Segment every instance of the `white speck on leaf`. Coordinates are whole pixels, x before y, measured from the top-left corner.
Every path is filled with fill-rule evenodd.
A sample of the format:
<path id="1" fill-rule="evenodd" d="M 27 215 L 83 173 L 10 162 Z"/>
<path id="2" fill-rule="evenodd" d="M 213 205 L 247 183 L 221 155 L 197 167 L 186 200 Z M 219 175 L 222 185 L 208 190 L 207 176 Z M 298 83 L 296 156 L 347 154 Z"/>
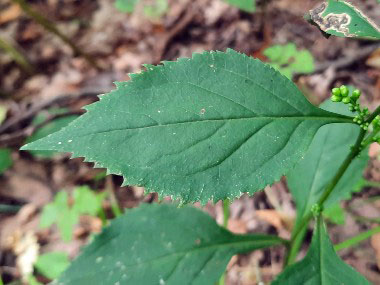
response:
<path id="1" fill-rule="evenodd" d="M 103 259 L 104 258 L 100 256 L 96 258 L 96 263 L 100 263 Z"/>

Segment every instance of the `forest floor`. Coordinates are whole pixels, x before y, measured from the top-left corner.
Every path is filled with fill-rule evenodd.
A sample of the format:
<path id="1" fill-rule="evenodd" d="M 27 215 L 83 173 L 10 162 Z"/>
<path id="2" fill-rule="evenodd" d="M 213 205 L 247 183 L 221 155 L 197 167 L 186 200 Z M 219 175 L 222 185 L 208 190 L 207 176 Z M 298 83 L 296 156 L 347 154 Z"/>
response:
<path id="1" fill-rule="evenodd" d="M 29 1 L 32 7 L 53 21 L 61 31 L 96 61 L 96 68 L 83 57 L 73 53 L 72 49 L 29 17 L 11 1 L 3 0 L 0 4 L 0 37 L 8 40 L 24 54 L 29 64 L 21 66 L 7 53 L 0 51 L 0 148 L 11 148 L 13 165 L 0 176 L 0 204 L 11 206 L 0 210 L 0 273 L 5 284 L 22 279 L 40 253 L 60 251 L 65 252 L 72 258 L 78 255 L 81 246 L 85 244 L 92 233 L 100 232 L 102 220 L 95 216 L 82 216 L 74 229 L 73 238 L 70 242 L 63 242 L 56 227 L 42 229 L 39 225 L 42 208 L 53 200 L 55 194 L 62 190 L 71 193 L 77 186 L 86 185 L 97 191 L 111 194 L 102 204 L 107 216 L 112 217 L 111 204 L 115 200 L 122 209 L 137 207 L 140 203 L 151 203 L 157 200 L 156 194 L 145 193 L 141 187 L 121 187 L 122 177 L 104 175 L 104 170 L 98 169 L 80 159 L 69 159 L 69 155 L 50 155 L 43 157 L 19 150 L 29 136 L 43 125 L 35 124 L 35 117 L 42 114 L 50 122 L 57 117 L 46 111 L 52 108 L 61 108 L 64 116 L 82 114 L 81 107 L 97 100 L 97 95 L 106 93 L 115 88 L 113 82 L 129 80 L 128 73 L 140 71 L 144 63 L 156 64 L 163 60 L 174 60 L 205 50 L 224 50 L 230 48 L 265 61 L 264 50 L 272 45 L 294 43 L 298 49 L 307 49 L 314 56 L 315 70 L 308 74 L 296 74 L 292 79 L 312 103 L 318 104 L 329 97 L 331 88 L 341 84 L 352 85 L 363 91 L 362 103 L 371 110 L 380 104 L 380 49 L 373 49 L 374 42 L 334 37 L 326 39 L 315 26 L 309 25 L 303 18 L 304 14 L 318 4 L 320 0 L 284 0 L 270 1 L 265 5 L 258 0 L 256 13 L 243 12 L 219 0 L 169 0 L 169 9 L 162 15 L 148 15 L 139 7 L 131 15 L 117 11 L 112 0 L 41 0 Z M 228 228 L 235 233 L 270 233 L 290 238 L 292 220 L 295 216 L 295 206 L 288 191 L 285 179 L 250 197 L 245 195 L 232 203 Z M 372 203 L 363 203 L 369 198 L 380 197 L 379 188 L 366 187 L 353 195 L 353 200 L 341 202 L 346 213 L 344 225 L 329 224 L 330 236 L 335 244 L 377 225 L 372 219 L 380 218 L 380 200 L 372 199 Z M 260 281 L 269 282 L 282 270 L 283 250 L 274 248 L 234 257 L 228 265 L 227 284 L 256 284 Z M 340 256 L 375 284 L 380 284 L 380 235 L 375 235 L 356 247 L 340 251 Z M 380 149 L 374 145 L 370 150 L 370 163 L 363 175 L 369 181 L 380 181 Z M 374 0 L 354 2 L 380 25 L 380 5 Z M 204 207 L 220 224 L 223 220 L 222 203 L 210 204 Z M 312 232 L 310 228 L 301 256 L 305 254 Z M 37 279 L 43 284 L 47 279 L 37 274 Z M 21 256 L 25 258 L 25 252 L 31 253 L 21 262 Z"/>

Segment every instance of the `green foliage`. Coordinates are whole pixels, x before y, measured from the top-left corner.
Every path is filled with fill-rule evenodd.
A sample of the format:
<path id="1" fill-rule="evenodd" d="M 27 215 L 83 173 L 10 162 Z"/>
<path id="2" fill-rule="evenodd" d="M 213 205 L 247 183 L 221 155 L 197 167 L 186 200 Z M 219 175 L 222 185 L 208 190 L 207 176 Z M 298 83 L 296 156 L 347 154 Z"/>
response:
<path id="1" fill-rule="evenodd" d="M 79 214 L 86 214 L 94 216 L 96 216 L 101 208 L 102 208 L 102 202 L 106 196 L 106 192 L 100 193 L 101 194 L 96 194 L 87 186 L 82 186 L 74 189 L 73 194 L 74 203 L 72 207 L 73 211 L 74 211 Z"/>
<path id="2" fill-rule="evenodd" d="M 161 16 L 167 11 L 168 7 L 168 0 L 156 0 L 151 4 L 146 4 L 141 0 L 116 0 L 115 6 L 119 11 L 128 13 L 132 13 L 135 9 L 136 5 L 141 1 L 143 2 L 144 6 L 144 13 L 147 17 L 152 18 L 156 18 Z M 255 4 L 255 0 L 223 0 L 233 6 L 237 7 L 242 10 L 248 12 L 254 12 L 256 8 Z"/>
<path id="3" fill-rule="evenodd" d="M 119 11 L 128 13 L 132 13 L 134 11 L 136 4 L 140 1 L 138 0 L 116 0 L 115 5 L 115 6 Z"/>
<path id="4" fill-rule="evenodd" d="M 86 186 L 74 188 L 73 195 L 73 202 L 71 207 L 69 204 L 67 192 L 61 191 L 56 194 L 54 201 L 46 205 L 43 209 L 40 220 L 40 228 L 47 228 L 56 223 L 59 230 L 64 241 L 69 241 L 72 239 L 73 229 L 78 222 L 80 215 L 86 214 L 95 216 L 101 209 L 102 200 L 106 197 L 104 193 L 99 194 L 95 194 L 91 189 Z"/>
<path id="5" fill-rule="evenodd" d="M 256 1 L 254 0 L 223 0 L 233 6 L 235 6 L 244 11 L 249 12 L 255 12 L 256 8 L 256 4 L 255 6 Z"/>
<path id="6" fill-rule="evenodd" d="M 364 284 L 369 284 L 369 282 L 351 267 L 344 263 L 336 253 L 326 230 L 326 227 L 321 218 L 318 218 L 316 224 L 311 244 L 306 256 L 303 260 L 288 267 L 277 278 L 272 284 L 275 285 L 292 285 L 297 284 L 320 285 L 353 284 L 357 285 Z"/>
<path id="7" fill-rule="evenodd" d="M 296 73 L 312 73 L 314 70 L 314 60 L 313 56 L 309 51 L 305 49 L 297 50 L 295 43 L 290 43 L 285 45 L 275 45 L 268 48 L 264 50 L 264 54 L 269 60 L 269 62 L 274 68 L 278 70 L 284 75 L 290 79 Z"/>
<path id="8" fill-rule="evenodd" d="M 100 101 L 86 107 L 88 112 L 60 131 L 23 147 L 24 150 L 47 150 L 72 152 L 74 157 L 85 157 L 87 161 L 95 161 L 97 167 L 107 168 L 109 172 L 124 176 L 124 184 L 145 186 L 149 191 L 156 191 L 162 196 L 172 196 L 186 202 L 215 200 L 239 197 L 244 192 L 253 193 L 276 181 L 293 167 L 305 153 L 315 134 L 321 126 L 332 123 L 352 123 L 352 118 L 322 110 L 312 105 L 292 82 L 267 65 L 232 50 L 225 52 L 206 52 L 194 55 L 192 59 L 183 58 L 176 62 L 167 62 L 159 66 L 147 66 L 148 71 L 131 75 L 132 81 L 117 84 L 118 89 L 102 97 Z"/>
<path id="9" fill-rule="evenodd" d="M 75 285 L 90 284 L 99 284 L 101 279 L 103 284 L 179 284 L 183 285 L 190 284 L 196 285 L 213 284 L 219 278 L 231 257 L 235 254 L 281 244 L 282 240 L 274 236 L 260 235 L 235 235 L 218 226 L 210 216 L 192 207 L 177 208 L 175 205 L 159 204 L 143 205 L 112 221 L 110 225 L 98 236 L 94 240 L 71 265 L 58 281 L 60 283 Z"/>
<path id="10" fill-rule="evenodd" d="M 38 282 L 38 280 L 34 277 L 36 276 L 30 275 L 27 277 L 28 285 L 43 285 L 42 283 Z M 19 285 L 19 283 L 13 284 L 15 283 L 10 283 L 13 285 Z"/>
<path id="11" fill-rule="evenodd" d="M 66 116 L 67 117 L 58 118 L 52 121 L 40 128 L 31 136 L 27 138 L 26 143 L 29 143 L 50 135 L 50 134 L 58 131 L 69 124 L 71 122 L 79 116 L 74 115 Z M 36 126 L 42 123 L 47 119 L 49 114 L 50 115 L 64 113 L 67 109 L 54 109 L 45 114 L 40 114 L 33 120 L 32 124 Z M 34 151 L 30 151 L 30 153 L 37 157 L 44 158 L 51 158 L 58 153 L 53 151 L 39 150 Z"/>
<path id="12" fill-rule="evenodd" d="M 315 9 L 310 11 L 311 20 L 324 32 L 331 35 L 342 37 L 346 37 L 370 39 L 380 39 L 380 30 L 373 21 L 372 21 L 353 5 L 344 1 L 330 0 L 325 2 Z"/>
<path id="13" fill-rule="evenodd" d="M 55 197 L 53 202 L 48 204 L 44 206 L 40 219 L 40 228 L 47 228 L 56 223 L 59 230 L 64 241 L 69 241 L 72 239 L 73 227 L 77 224 L 79 216 L 73 211 L 71 209 L 68 204 L 68 196 L 67 192 L 59 191 Z"/>
<path id="14" fill-rule="evenodd" d="M 169 7 L 168 2 L 167 0 L 156 0 L 153 4 L 149 5 L 146 5 L 144 8 L 144 14 L 150 19 L 158 19 L 166 13 Z"/>
<path id="15" fill-rule="evenodd" d="M 298 222 L 310 211 L 312 206 L 318 201 L 327 185 L 331 180 L 347 155 L 350 151 L 351 144 L 354 144 L 360 129 L 359 127 L 351 124 L 331 124 L 321 128 L 317 133 L 308 151 L 305 156 L 287 176 L 288 185 L 297 206 L 297 220 Z M 354 160 L 339 182 L 334 191 L 327 200 L 324 205 L 327 210 L 330 207 L 337 207 L 336 205 L 340 200 L 349 198 L 353 190 L 353 186 L 362 179 L 362 174 L 368 162 L 369 158 L 367 153 L 363 153 L 360 157 Z M 349 113 L 346 106 L 342 104 L 335 104 L 330 101 L 326 101 L 320 106 L 326 110 L 331 111 L 345 115 Z M 329 209 L 328 213 L 333 210 Z"/>
<path id="16" fill-rule="evenodd" d="M 115 6 L 119 11 L 129 13 L 135 12 L 134 11 L 136 7 L 140 2 L 143 7 L 144 14 L 147 18 L 152 19 L 158 19 L 167 12 L 169 5 L 167 0 L 156 0 L 152 1 L 134 0 L 116 0 L 115 5 Z"/>
<path id="17" fill-rule="evenodd" d="M 12 166 L 13 163 L 11 150 L 6 148 L 0 148 L 0 175 L 3 173 Z"/>
<path id="18" fill-rule="evenodd" d="M 53 280 L 59 277 L 64 270 L 69 266 L 70 262 L 69 258 L 67 254 L 63 252 L 50 252 L 52 253 L 47 253 L 39 256 L 34 266 L 38 271 L 40 273 L 51 280 Z"/>
<path id="19" fill-rule="evenodd" d="M 343 225 L 345 222 L 345 212 L 343 208 L 341 207 L 340 203 L 335 203 L 337 204 L 332 205 L 323 211 L 323 217 L 331 222 L 339 225 Z"/>

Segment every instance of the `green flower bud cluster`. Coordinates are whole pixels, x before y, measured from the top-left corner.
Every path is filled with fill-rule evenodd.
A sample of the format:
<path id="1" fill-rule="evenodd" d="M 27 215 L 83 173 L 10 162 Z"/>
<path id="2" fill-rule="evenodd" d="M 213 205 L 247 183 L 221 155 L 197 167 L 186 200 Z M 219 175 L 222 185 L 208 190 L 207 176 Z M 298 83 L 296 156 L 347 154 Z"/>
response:
<path id="1" fill-rule="evenodd" d="M 364 108 L 363 110 L 359 109 L 361 108 L 359 107 L 358 115 L 355 116 L 353 120 L 353 122 L 354 122 L 361 126 L 364 130 L 368 130 L 368 128 L 370 124 L 369 122 L 364 122 L 366 117 L 369 115 L 369 111 L 368 108 Z"/>
<path id="2" fill-rule="evenodd" d="M 338 88 L 333 88 L 332 91 L 332 95 L 331 100 L 334 102 L 342 102 L 345 104 L 350 104 L 350 110 L 354 112 L 356 110 L 355 107 L 357 105 L 357 101 L 361 95 L 361 91 L 359 90 L 354 90 L 351 95 L 351 97 L 349 93 L 350 93 L 348 88 L 344 85 L 343 85 Z"/>
<path id="3" fill-rule="evenodd" d="M 311 211 L 314 217 L 315 217 L 319 216 L 322 211 L 322 208 L 319 206 L 321 205 L 315 204 L 311 207 Z"/>
<path id="4" fill-rule="evenodd" d="M 338 88 L 333 88 L 332 91 L 332 95 L 331 100 L 334 102 L 343 102 L 344 104 L 348 104 L 350 112 L 357 112 L 357 114 L 354 118 L 353 121 L 359 125 L 365 130 L 367 130 L 369 126 L 369 122 L 363 123 L 365 122 L 365 118 L 369 115 L 369 111 L 368 108 L 361 109 L 360 104 L 358 101 L 361 95 L 361 91 L 357 89 L 353 91 L 351 95 L 350 94 L 349 89 L 344 85 L 343 85 Z"/>

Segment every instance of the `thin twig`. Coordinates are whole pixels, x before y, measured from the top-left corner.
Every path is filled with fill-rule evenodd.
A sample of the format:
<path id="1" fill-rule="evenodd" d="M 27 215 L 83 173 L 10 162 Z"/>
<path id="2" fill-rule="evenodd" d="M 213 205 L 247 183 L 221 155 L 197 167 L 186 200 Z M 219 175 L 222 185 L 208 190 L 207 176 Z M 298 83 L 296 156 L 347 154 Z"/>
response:
<path id="1" fill-rule="evenodd" d="M 185 29 L 193 20 L 196 14 L 196 11 L 192 8 L 190 9 L 186 9 L 186 12 L 180 18 L 173 27 L 172 26 L 166 34 L 165 32 L 165 34 L 157 44 L 155 48 L 156 52 L 154 63 L 157 64 L 161 61 L 166 51 L 168 46 L 173 39 L 175 37 Z"/>
<path id="2" fill-rule="evenodd" d="M 0 135 L 5 133 L 15 127 L 19 124 L 31 119 L 38 113 L 42 110 L 48 109 L 52 106 L 57 105 L 61 106 L 67 104 L 67 102 L 74 100 L 79 100 L 94 97 L 100 94 L 107 93 L 102 90 L 94 90 L 88 89 L 90 90 L 82 90 L 77 93 L 65 94 L 51 98 L 36 104 L 32 105 L 28 110 L 23 113 L 8 120 L 0 126 Z"/>
<path id="3" fill-rule="evenodd" d="M 84 113 L 84 111 L 82 110 L 79 110 L 75 111 L 69 111 L 64 113 L 51 115 L 43 122 L 39 124 L 29 126 L 21 130 L 17 130 L 17 132 L 6 134 L 0 136 L 0 147 L 8 147 L 17 146 L 23 142 L 26 138 L 34 134 L 35 132 L 49 123 L 59 118 L 75 115 L 80 115 Z"/>
<path id="4" fill-rule="evenodd" d="M 3 49 L 6 53 L 10 55 L 14 61 L 24 69 L 27 73 L 32 74 L 34 73 L 34 69 L 33 67 L 25 56 L 19 51 L 11 43 L 0 37 L 0 49 Z"/>
<path id="5" fill-rule="evenodd" d="M 98 69 L 102 69 L 97 63 L 94 58 L 85 52 L 80 48 L 69 38 L 57 28 L 55 24 L 51 21 L 38 12 L 32 9 L 28 3 L 24 0 L 11 0 L 16 4 L 18 4 L 21 8 L 28 16 L 32 18 L 47 30 L 57 36 L 68 45 L 71 47 L 75 54 L 82 56 L 86 61 L 94 67 Z"/>

